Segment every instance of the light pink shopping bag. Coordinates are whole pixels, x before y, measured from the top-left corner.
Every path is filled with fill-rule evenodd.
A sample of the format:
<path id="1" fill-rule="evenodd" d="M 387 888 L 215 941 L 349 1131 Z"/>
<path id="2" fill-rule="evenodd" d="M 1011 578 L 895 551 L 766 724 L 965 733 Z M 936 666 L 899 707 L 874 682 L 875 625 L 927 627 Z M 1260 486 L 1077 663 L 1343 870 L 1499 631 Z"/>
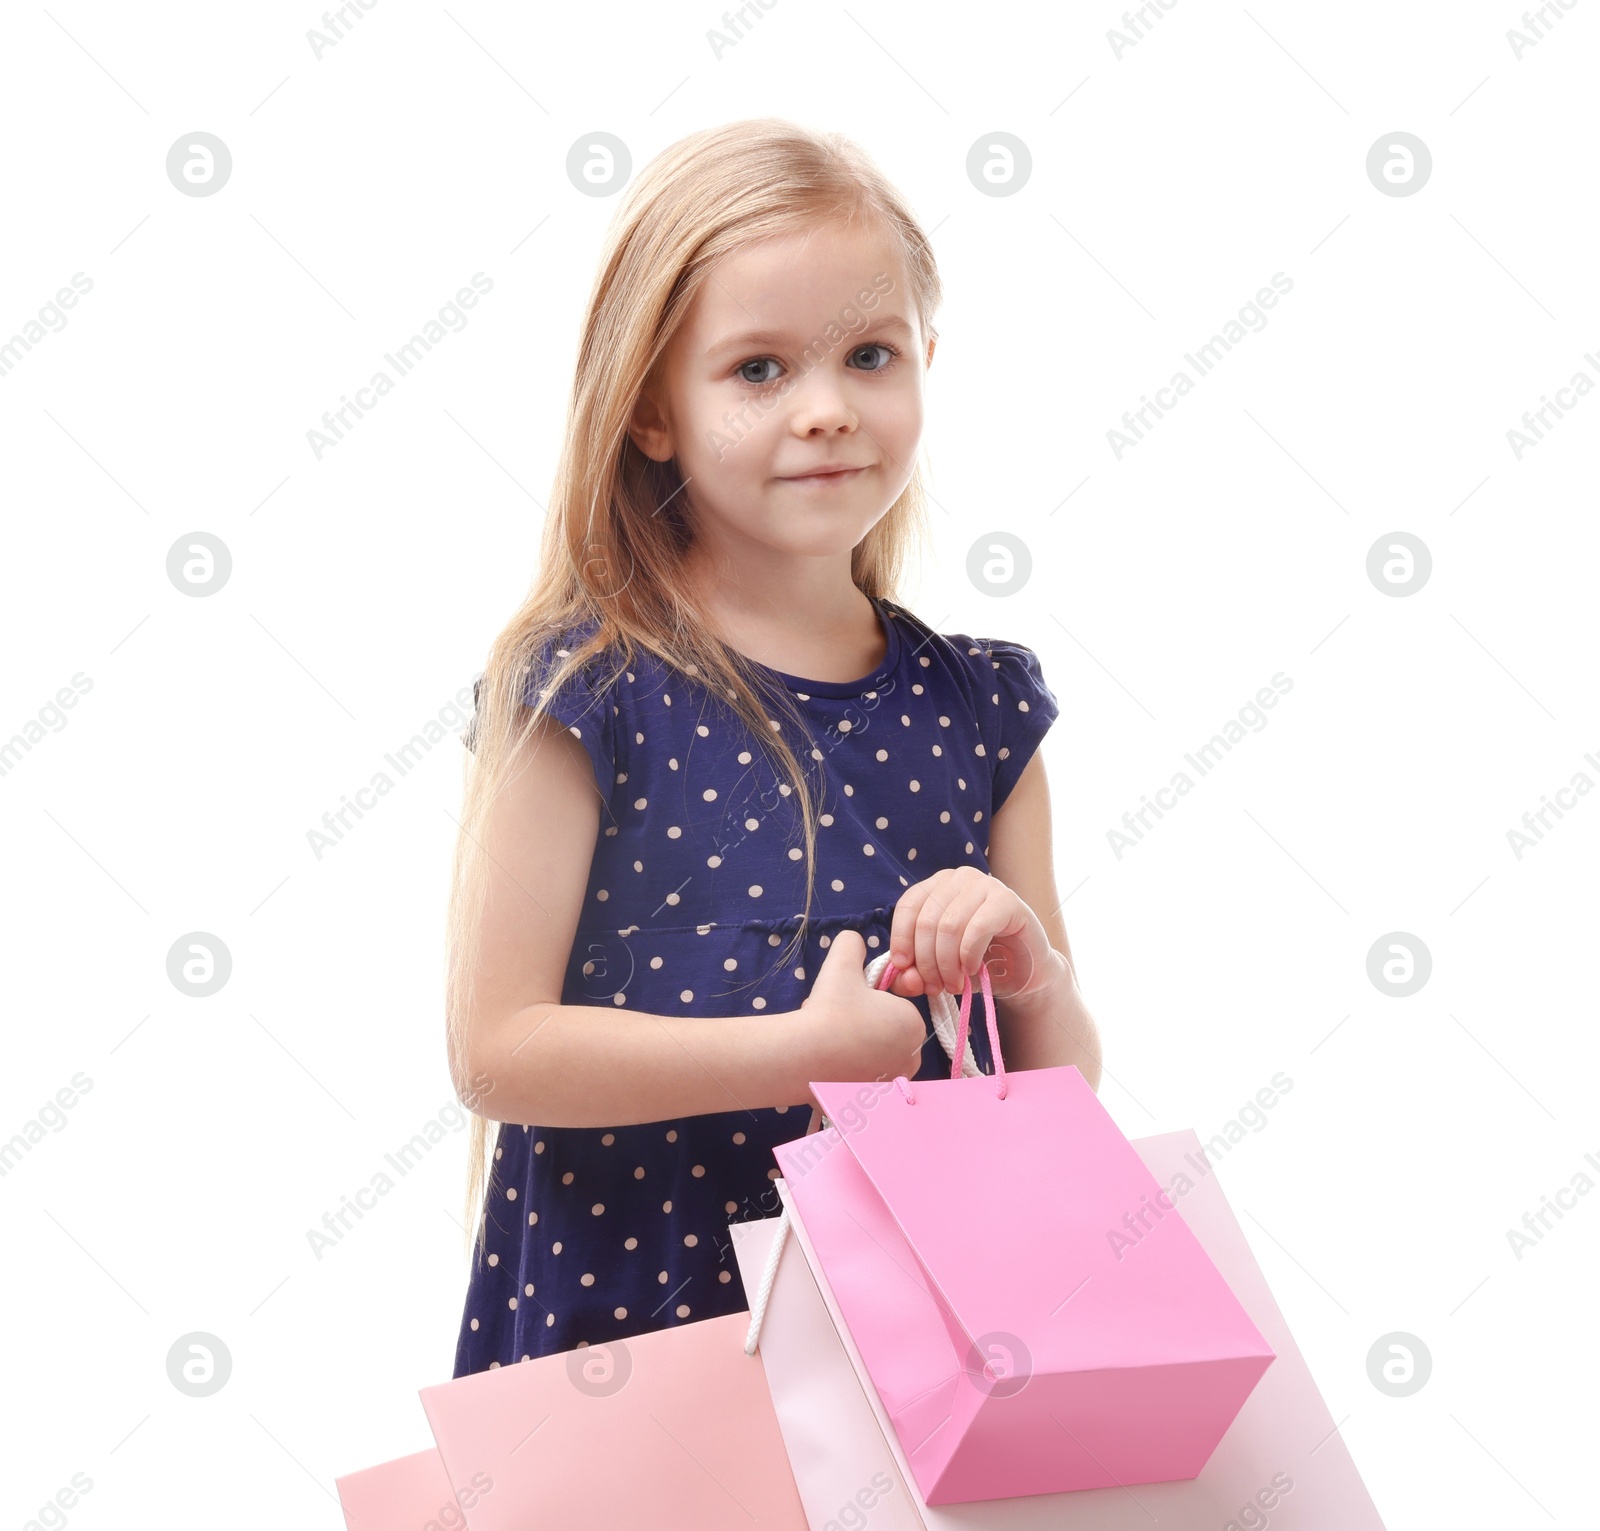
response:
<path id="1" fill-rule="evenodd" d="M 987 1016 L 995 1075 L 887 1084 L 811 1082 L 832 1126 L 774 1150 L 788 1193 L 928 1505 L 1193 1478 L 1199 1473 L 1275 1354 L 1161 1186 L 1075 1067 L 1005 1073 L 991 1002 Z"/>
<path id="2" fill-rule="evenodd" d="M 882 1531 L 1190 1531 L 1270 1526 L 1272 1531 L 1384 1531 L 1381 1520 L 1194 1132 L 1188 1130 L 1134 1140 L 1134 1148 L 1163 1187 L 1178 1187 L 1175 1205 L 1277 1355 L 1195 1479 L 929 1507 L 824 1278 L 819 1279 L 804 1224 L 796 1215 L 785 1181 L 776 1182 L 791 1216 L 729 1226 L 746 1291 L 758 1295 L 775 1243 L 779 1251 L 767 1301 L 758 1308 L 757 1344 L 812 1531 L 854 1524 Z"/>
<path id="3" fill-rule="evenodd" d="M 466 1485 L 458 1495 L 435 1448 L 430 1449 L 336 1478 L 335 1483 L 349 1531 L 459 1531 L 465 1524 L 464 1511 L 473 1506 L 493 1485 L 484 1479 Z"/>
<path id="4" fill-rule="evenodd" d="M 614 1531 L 647 1526 L 657 1531 L 806 1531 L 806 1524 L 760 1360 L 743 1352 L 750 1314 L 743 1311 L 478 1372 L 421 1391 L 421 1398 L 451 1483 L 460 1490 L 484 1475 L 494 1486 L 465 1511 L 468 1531 Z"/>

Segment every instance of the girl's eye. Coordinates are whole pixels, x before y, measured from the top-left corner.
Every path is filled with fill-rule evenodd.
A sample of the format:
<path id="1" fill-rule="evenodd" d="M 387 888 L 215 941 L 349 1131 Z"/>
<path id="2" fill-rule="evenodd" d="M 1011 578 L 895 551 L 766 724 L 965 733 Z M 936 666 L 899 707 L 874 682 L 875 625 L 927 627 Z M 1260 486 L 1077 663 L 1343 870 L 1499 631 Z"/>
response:
<path id="1" fill-rule="evenodd" d="M 763 372 L 768 365 L 776 366 L 780 365 L 774 357 L 752 358 L 735 369 L 738 382 L 752 388 L 766 388 L 777 380 L 776 376 Z M 883 353 L 883 358 L 875 365 L 860 366 L 855 369 L 874 374 L 883 373 L 890 369 L 900 357 L 900 352 L 894 347 L 886 343 L 872 343 L 855 348 L 849 355 L 851 362 L 863 357 L 871 357 L 873 353 Z M 750 376 L 751 369 L 764 373 L 757 376 Z"/>
<path id="2" fill-rule="evenodd" d="M 748 376 L 748 369 L 754 368 L 760 369 L 769 364 L 777 365 L 775 358 L 756 358 L 741 364 L 738 371 L 740 381 L 750 385 L 758 387 L 765 386 L 776 379 L 770 376 L 752 377 Z"/>
<path id="3" fill-rule="evenodd" d="M 857 356 L 875 351 L 886 353 L 886 357 L 879 365 L 865 368 L 863 370 L 878 372 L 886 371 L 899 356 L 899 352 L 889 345 L 882 343 L 873 343 L 858 348 L 852 355 Z"/>

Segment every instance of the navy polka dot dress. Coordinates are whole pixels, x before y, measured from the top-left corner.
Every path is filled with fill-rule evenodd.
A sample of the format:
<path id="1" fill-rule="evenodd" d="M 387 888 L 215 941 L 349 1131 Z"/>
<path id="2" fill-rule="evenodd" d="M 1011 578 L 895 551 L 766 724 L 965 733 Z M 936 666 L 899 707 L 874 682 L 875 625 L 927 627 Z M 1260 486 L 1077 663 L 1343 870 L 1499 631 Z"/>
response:
<path id="1" fill-rule="evenodd" d="M 784 961 L 806 899 L 803 835 L 791 793 L 732 710 L 692 677 L 648 654 L 606 687 L 611 661 L 598 660 L 565 686 L 551 708 L 587 750 L 606 802 L 561 1001 L 671 1015 L 725 1017 L 797 1010 L 836 932 L 854 928 L 872 953 L 886 949 L 895 904 L 906 888 L 941 869 L 970 864 L 986 871 L 989 825 L 1059 711 L 1033 651 L 1017 643 L 935 634 L 904 608 L 875 598 L 888 644 L 883 664 L 860 682 L 820 683 L 761 667 L 762 685 L 789 691 L 812 736 L 802 740 L 775 707 L 818 798 L 818 857 L 812 918 L 802 950 Z M 807 1103 L 600 1129 L 501 1124 L 492 1154 L 485 1244 L 468 1283 L 454 1376 L 741 1310 L 748 1306 L 727 1229 L 730 1222 L 778 1215 L 772 1146 L 804 1135 L 811 1113 Z M 950 1068 L 919 996 L 927 1037 L 917 1078 L 947 1078 Z M 984 1071 L 993 1070 L 978 995 L 969 1040 Z M 582 628 L 563 637 L 562 654 L 586 636 Z"/>

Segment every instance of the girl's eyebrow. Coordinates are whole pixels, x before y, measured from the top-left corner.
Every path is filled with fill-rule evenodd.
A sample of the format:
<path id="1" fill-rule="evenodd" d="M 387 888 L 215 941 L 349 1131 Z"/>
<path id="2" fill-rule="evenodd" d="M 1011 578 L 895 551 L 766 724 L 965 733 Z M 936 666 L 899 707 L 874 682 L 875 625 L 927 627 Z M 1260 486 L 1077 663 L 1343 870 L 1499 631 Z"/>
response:
<path id="1" fill-rule="evenodd" d="M 750 347 L 787 344 L 793 337 L 780 331 L 766 330 L 754 330 L 725 338 L 707 349 L 706 356 L 713 356 Z M 912 328 L 906 320 L 897 315 L 890 315 L 874 320 L 865 327 L 896 332 L 908 337 L 912 335 Z M 812 335 L 806 343 L 816 338 Z"/>

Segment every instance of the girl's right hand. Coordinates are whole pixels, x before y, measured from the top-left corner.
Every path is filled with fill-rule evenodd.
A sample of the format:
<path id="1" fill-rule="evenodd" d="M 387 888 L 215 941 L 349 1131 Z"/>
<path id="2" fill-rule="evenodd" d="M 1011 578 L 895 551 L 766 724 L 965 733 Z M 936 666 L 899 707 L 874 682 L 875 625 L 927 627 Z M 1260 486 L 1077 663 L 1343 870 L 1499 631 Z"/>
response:
<path id="1" fill-rule="evenodd" d="M 809 1026 L 808 1052 L 814 1060 L 809 1076 L 820 1081 L 868 1081 L 915 1075 L 920 1067 L 922 1048 L 928 1034 L 924 1018 L 910 999 L 867 987 L 863 974 L 868 950 L 860 933 L 846 928 L 835 935 L 799 1014 Z"/>

